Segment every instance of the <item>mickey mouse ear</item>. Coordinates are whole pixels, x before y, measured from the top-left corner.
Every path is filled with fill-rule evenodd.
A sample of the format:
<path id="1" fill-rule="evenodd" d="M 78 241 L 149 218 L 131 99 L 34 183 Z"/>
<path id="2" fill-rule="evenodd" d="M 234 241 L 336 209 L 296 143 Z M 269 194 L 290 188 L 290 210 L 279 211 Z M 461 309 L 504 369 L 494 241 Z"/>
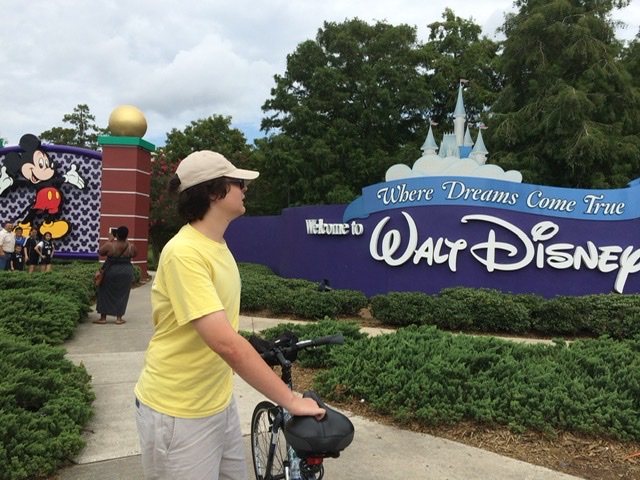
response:
<path id="1" fill-rule="evenodd" d="M 40 149 L 41 145 L 40 139 L 36 136 L 32 134 L 24 134 L 19 141 L 19 145 L 23 150 L 28 151 L 34 151 Z"/>

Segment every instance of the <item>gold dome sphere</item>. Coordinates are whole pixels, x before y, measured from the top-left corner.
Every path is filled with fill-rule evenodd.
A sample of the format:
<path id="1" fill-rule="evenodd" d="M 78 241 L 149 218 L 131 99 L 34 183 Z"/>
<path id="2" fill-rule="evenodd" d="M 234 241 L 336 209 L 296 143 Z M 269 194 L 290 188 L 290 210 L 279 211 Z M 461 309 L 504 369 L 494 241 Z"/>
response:
<path id="1" fill-rule="evenodd" d="M 147 123 L 143 113 L 135 107 L 130 105 L 122 105 L 113 110 L 109 118 L 109 127 L 113 136 L 120 136 L 143 137 L 147 130 Z"/>

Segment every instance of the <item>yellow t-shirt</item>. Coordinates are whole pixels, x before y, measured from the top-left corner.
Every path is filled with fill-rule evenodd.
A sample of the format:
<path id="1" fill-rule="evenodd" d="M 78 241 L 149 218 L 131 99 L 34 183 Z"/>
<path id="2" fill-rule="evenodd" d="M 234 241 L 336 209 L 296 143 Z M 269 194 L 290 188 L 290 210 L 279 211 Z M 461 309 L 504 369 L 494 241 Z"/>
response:
<path id="1" fill-rule="evenodd" d="M 220 244 L 206 237 L 189 225 L 185 225 L 166 245 L 161 254 L 151 294 L 155 331 L 146 352 L 144 366 L 134 391 L 141 402 L 158 411 L 172 416 L 184 418 L 199 418 L 219 413 L 230 404 L 232 393 L 232 370 L 223 360 L 207 346 L 190 322 L 207 314 L 224 309 L 232 327 L 237 331 L 239 326 L 240 288 L 240 277 L 236 262 L 226 244 Z"/>

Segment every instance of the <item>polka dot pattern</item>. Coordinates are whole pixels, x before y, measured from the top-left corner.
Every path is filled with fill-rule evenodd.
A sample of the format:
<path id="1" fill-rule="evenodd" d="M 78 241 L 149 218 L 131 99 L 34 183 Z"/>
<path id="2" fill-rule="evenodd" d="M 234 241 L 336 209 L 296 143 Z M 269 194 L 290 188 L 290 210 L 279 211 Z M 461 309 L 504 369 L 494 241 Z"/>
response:
<path id="1" fill-rule="evenodd" d="M 57 177 L 60 181 L 59 189 L 63 198 L 60 212 L 55 215 L 55 220 L 65 220 L 71 227 L 64 237 L 53 240 L 60 257 L 98 259 L 101 195 L 102 157 L 100 152 L 80 148 L 45 144 L 43 148 L 53 160 Z M 27 181 L 15 179 L 13 185 L 0 195 L 0 218 L 2 222 L 11 221 L 17 224 L 23 220 L 35 202 L 37 190 L 34 185 Z M 84 188 L 80 189 L 64 180 L 64 175 L 75 164 L 78 173 L 85 183 Z M 0 148 L 0 169 L 4 164 L 5 155 L 11 151 L 21 152 L 19 147 Z M 44 215 L 38 214 L 33 222 L 38 226 L 45 220 Z"/>

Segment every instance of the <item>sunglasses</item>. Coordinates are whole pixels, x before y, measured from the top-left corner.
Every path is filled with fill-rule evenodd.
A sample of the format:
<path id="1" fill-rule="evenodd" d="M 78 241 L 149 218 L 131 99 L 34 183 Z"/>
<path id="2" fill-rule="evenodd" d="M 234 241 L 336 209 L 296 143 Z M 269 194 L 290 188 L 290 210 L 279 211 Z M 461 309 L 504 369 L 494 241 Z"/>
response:
<path id="1" fill-rule="evenodd" d="M 245 187 L 245 180 L 241 179 L 228 179 L 228 182 L 232 184 L 237 184 L 242 191 Z"/>

